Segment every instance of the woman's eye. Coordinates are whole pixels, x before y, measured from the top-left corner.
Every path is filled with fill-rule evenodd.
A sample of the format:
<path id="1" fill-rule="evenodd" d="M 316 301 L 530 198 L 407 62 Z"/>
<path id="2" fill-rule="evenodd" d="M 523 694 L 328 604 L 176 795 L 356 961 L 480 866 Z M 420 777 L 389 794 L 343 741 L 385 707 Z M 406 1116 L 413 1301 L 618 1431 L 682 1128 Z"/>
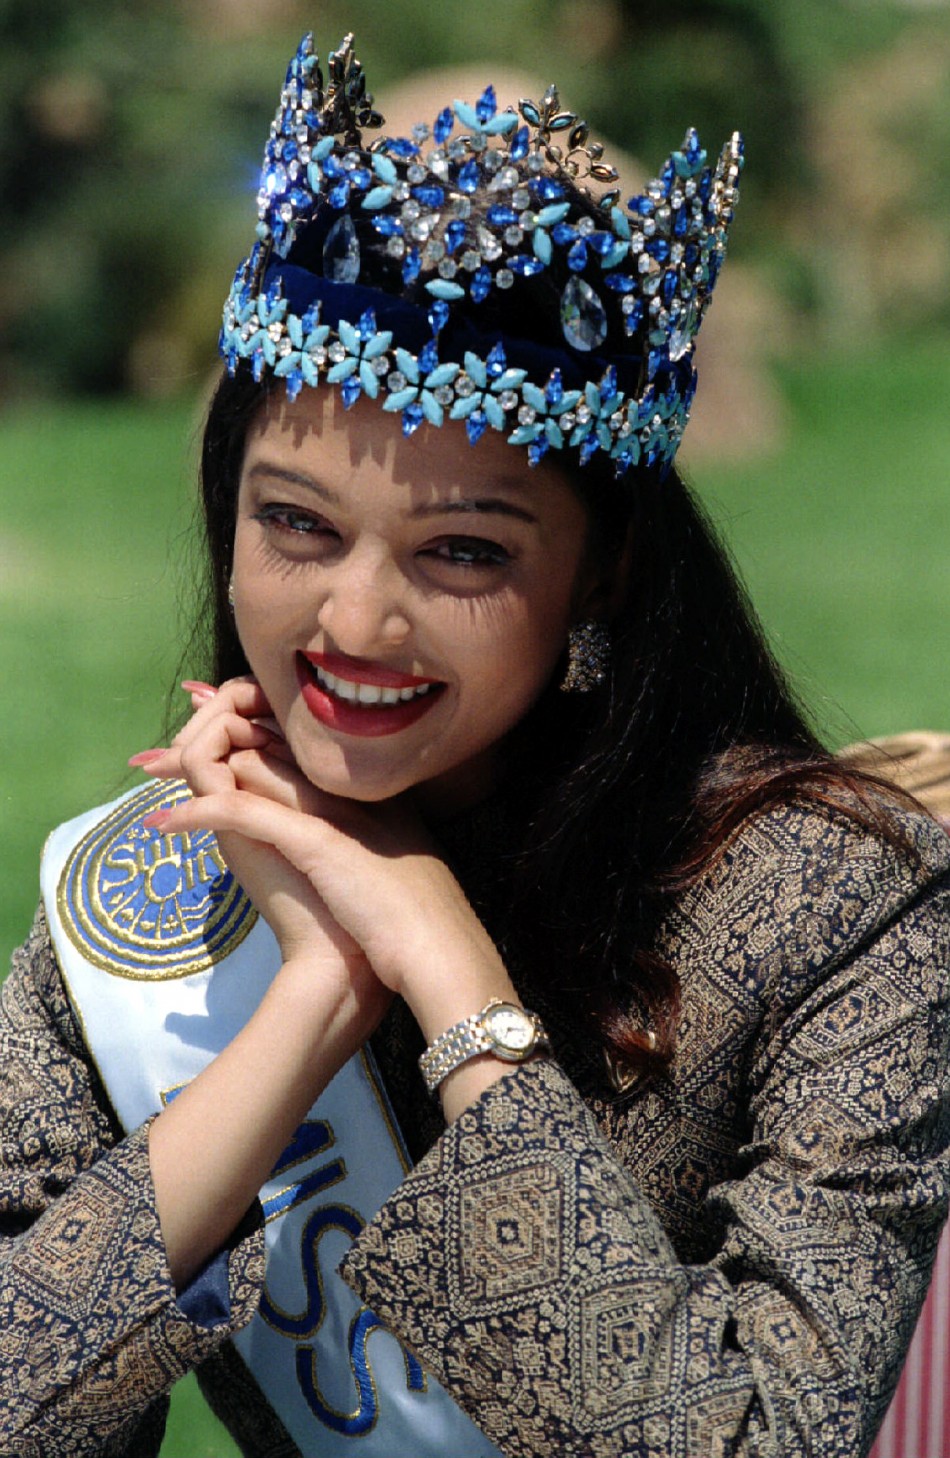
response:
<path id="1" fill-rule="evenodd" d="M 323 519 L 289 505 L 276 504 L 267 506 L 254 513 L 253 519 L 267 526 L 272 526 L 298 535 L 323 534 L 331 533 L 332 529 Z"/>
<path id="2" fill-rule="evenodd" d="M 499 544 L 485 539 L 475 538 L 451 538 L 438 543 L 428 550 L 439 559 L 461 566 L 503 566 L 511 561 L 510 553 Z"/>

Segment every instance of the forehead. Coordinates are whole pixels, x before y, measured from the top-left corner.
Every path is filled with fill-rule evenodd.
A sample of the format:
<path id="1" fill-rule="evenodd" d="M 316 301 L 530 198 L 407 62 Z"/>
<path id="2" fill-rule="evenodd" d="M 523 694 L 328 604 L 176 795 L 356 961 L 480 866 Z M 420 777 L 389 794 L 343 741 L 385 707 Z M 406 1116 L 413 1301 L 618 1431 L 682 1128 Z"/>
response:
<path id="1" fill-rule="evenodd" d="M 438 500 L 468 499 L 483 495 L 501 496 L 544 515 L 569 503 L 582 519 L 586 514 L 566 474 L 552 459 L 530 468 L 524 448 L 508 445 L 505 433 L 487 430 L 475 446 L 469 444 L 462 422 L 447 420 L 438 428 L 425 423 L 409 437 L 403 434 L 400 416 L 383 411 L 379 402 L 361 398 L 347 411 L 337 390 L 304 389 L 294 403 L 287 400 L 282 390 L 269 398 L 256 417 L 248 433 L 244 462 L 244 475 L 272 466 L 311 477 L 329 490 L 345 489 L 358 481 L 397 489 L 394 494 L 408 497 L 414 507 Z"/>

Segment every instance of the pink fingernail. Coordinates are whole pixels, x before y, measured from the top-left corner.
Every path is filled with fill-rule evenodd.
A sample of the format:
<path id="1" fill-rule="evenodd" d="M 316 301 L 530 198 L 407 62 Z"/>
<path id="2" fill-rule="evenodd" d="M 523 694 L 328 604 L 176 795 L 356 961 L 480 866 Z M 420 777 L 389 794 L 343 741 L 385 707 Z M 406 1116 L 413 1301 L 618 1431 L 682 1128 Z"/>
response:
<path id="1" fill-rule="evenodd" d="M 164 749 L 156 748 L 137 753 L 129 758 L 127 762 L 130 767 L 143 767 L 161 758 L 166 752 Z"/>
<path id="2" fill-rule="evenodd" d="M 164 824 L 168 821 L 172 814 L 172 810 L 160 810 L 151 813 L 143 818 L 142 823 L 143 828 L 148 829 L 161 829 Z"/>
<path id="3" fill-rule="evenodd" d="M 214 697 L 217 691 L 214 686 L 202 681 L 184 680 L 181 684 L 181 688 L 186 692 L 204 698 Z"/>

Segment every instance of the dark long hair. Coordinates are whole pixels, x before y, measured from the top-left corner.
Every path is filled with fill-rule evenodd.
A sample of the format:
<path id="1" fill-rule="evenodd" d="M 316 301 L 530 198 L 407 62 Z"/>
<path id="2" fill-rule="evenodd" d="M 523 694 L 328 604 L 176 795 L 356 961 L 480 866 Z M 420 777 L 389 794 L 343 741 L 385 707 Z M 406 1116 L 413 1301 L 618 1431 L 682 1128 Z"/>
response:
<path id="1" fill-rule="evenodd" d="M 648 469 L 634 469 L 618 483 L 610 462 L 597 457 L 586 466 L 566 467 L 589 516 L 590 549 L 609 567 L 622 558 L 626 591 L 612 620 L 612 673 L 603 691 L 569 697 L 551 684 L 510 739 L 507 786 L 516 846 L 504 863 L 508 913 L 501 935 L 530 945 L 529 966 L 543 967 L 546 989 L 566 1008 L 592 1023 L 605 1047 L 634 1068 L 659 1071 L 672 1057 L 679 994 L 676 973 L 655 951 L 657 933 L 677 894 L 707 871 L 741 823 L 754 812 L 795 799 L 830 805 L 899 840 L 871 778 L 839 765 L 820 744 L 773 657 L 727 554 L 691 492 L 674 470 L 662 482 Z M 274 384 L 267 375 L 258 385 L 243 365 L 234 379 L 224 376 L 211 403 L 203 442 L 202 485 L 209 567 L 205 621 L 209 624 L 215 682 L 248 670 L 226 601 L 234 534 L 237 487 L 248 427 Z M 525 280 L 500 303 L 480 305 L 479 328 L 555 344 L 559 280 L 548 270 L 539 278 Z M 368 281 L 398 292 L 398 280 L 364 220 L 356 216 Z"/>

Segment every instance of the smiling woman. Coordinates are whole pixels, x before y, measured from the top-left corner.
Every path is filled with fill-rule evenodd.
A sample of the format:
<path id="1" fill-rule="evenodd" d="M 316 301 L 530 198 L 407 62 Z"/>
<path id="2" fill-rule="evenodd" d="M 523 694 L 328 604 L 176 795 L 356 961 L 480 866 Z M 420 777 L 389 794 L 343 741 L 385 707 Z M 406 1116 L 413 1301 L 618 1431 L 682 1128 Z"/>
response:
<path id="1" fill-rule="evenodd" d="M 950 841 L 911 799 L 826 754 L 793 701 L 720 547 L 672 465 L 694 393 L 693 347 L 724 256 L 743 154 L 734 136 L 712 166 L 692 131 L 644 192 L 621 207 L 610 169 L 554 91 L 500 114 L 491 87 L 401 137 L 384 137 L 348 37 L 323 74 L 308 36 L 292 60 L 264 158 L 256 240 L 228 295 L 220 344 L 227 368 L 208 413 L 202 462 L 214 683 L 186 681 L 193 713 L 172 744 L 133 756 L 152 783 L 55 831 L 43 859 L 43 907 L 4 991 L 1 1330 L 28 1357 L 0 1373 L 2 1447 L 20 1453 L 155 1454 L 173 1381 L 190 1368 L 246 1453 L 394 1458 L 569 1455 L 866 1454 L 897 1378 L 947 1208 Z"/>

